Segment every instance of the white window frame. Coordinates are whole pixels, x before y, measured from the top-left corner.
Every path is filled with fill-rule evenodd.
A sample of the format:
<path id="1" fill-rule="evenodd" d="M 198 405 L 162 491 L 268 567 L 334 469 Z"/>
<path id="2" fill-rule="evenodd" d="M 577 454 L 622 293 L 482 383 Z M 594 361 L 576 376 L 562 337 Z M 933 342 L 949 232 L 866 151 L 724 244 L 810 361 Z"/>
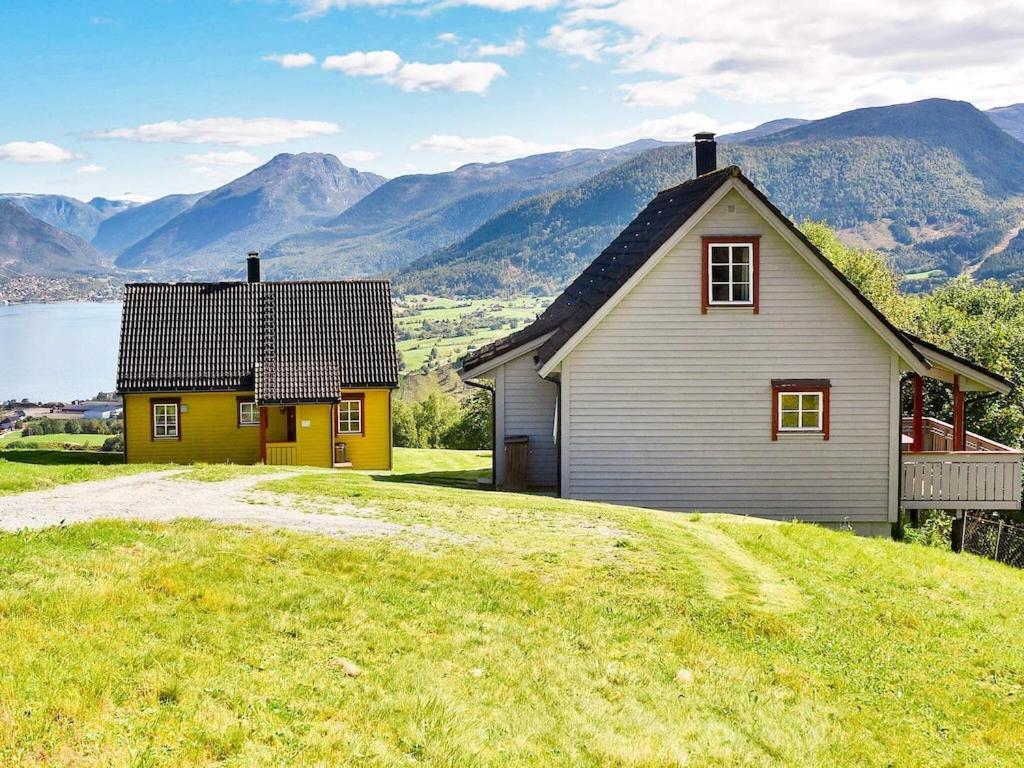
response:
<path id="1" fill-rule="evenodd" d="M 362 399 L 346 399 L 338 401 L 337 414 L 337 434 L 342 435 L 362 434 L 363 428 L 363 403 Z M 342 428 L 342 418 L 344 414 L 345 418 L 345 422 L 346 428 Z M 355 410 L 351 410 L 351 405 L 355 405 Z M 351 418 L 354 411 L 355 419 Z M 346 406 L 344 413 L 342 408 Z"/>
<path id="2" fill-rule="evenodd" d="M 816 390 L 786 391 L 784 390 L 777 393 L 778 432 L 801 432 L 824 433 L 824 395 L 822 391 Z M 817 426 L 811 427 L 800 426 L 794 427 L 783 427 L 784 413 L 798 413 L 798 424 L 803 424 L 803 413 L 817 413 Z M 787 396 L 794 396 L 798 397 L 797 409 L 783 409 L 783 398 Z M 817 409 L 804 409 L 803 404 L 803 397 L 814 396 L 818 398 Z"/>
<path id="3" fill-rule="evenodd" d="M 250 401 L 238 401 L 238 412 L 237 417 L 239 426 L 259 426 L 260 422 L 260 416 L 259 407 L 256 400 Z M 243 416 L 244 410 L 247 406 L 251 406 L 252 410 L 253 420 L 248 420 Z"/>
<path id="4" fill-rule="evenodd" d="M 740 306 L 745 307 L 754 306 L 754 244 L 748 242 L 718 242 L 708 243 L 707 274 L 708 293 L 707 300 L 709 306 Z M 746 285 L 748 290 L 748 300 L 714 300 L 714 289 L 716 285 L 728 285 L 730 298 L 733 294 L 735 285 Z M 748 259 L 746 263 L 748 277 L 746 281 L 733 281 L 733 267 L 742 265 L 733 263 L 734 250 L 738 248 L 746 249 Z M 713 280 L 714 266 L 728 266 L 728 282 Z M 729 248 L 727 265 L 714 263 L 714 251 L 719 248 Z"/>
<path id="5" fill-rule="evenodd" d="M 180 435 L 180 404 L 172 402 L 156 402 L 152 404 L 153 430 L 153 439 L 159 440 L 168 439 L 179 439 Z M 170 430 L 171 425 L 167 418 L 168 414 L 173 414 L 173 433 Z M 165 434 L 159 434 L 160 428 L 164 429 Z M 163 416 L 162 423 L 160 416 Z M 171 409 L 169 411 L 162 409 Z"/>

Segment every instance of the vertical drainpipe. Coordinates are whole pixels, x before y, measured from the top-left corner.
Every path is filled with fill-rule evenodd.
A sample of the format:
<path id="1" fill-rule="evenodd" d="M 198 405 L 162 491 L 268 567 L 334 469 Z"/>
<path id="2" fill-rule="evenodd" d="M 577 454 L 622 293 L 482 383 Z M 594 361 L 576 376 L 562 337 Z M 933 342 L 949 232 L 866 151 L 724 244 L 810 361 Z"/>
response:
<path id="1" fill-rule="evenodd" d="M 495 388 L 491 385 L 481 383 L 470 380 L 465 380 L 464 383 L 469 386 L 474 387 L 489 392 L 491 397 L 492 440 L 492 447 L 491 476 L 489 485 L 491 490 L 496 490 L 496 474 L 497 460 L 496 456 L 498 448 L 497 428 L 496 417 L 496 397 Z"/>
<path id="2" fill-rule="evenodd" d="M 563 438 L 562 407 L 562 391 L 561 380 L 560 379 L 551 379 L 557 389 L 556 400 L 557 408 L 556 406 L 557 440 L 555 441 L 556 457 L 556 492 L 557 498 L 562 498 L 562 454 L 561 447 Z"/>

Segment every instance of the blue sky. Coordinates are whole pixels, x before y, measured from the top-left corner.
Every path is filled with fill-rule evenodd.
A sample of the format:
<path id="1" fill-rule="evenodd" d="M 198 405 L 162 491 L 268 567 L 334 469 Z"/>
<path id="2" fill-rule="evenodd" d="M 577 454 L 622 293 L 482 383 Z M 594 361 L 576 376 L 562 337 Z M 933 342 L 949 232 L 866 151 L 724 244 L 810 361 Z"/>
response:
<path id="1" fill-rule="evenodd" d="M 214 188 L 283 151 L 335 152 L 350 165 L 389 176 L 449 169 L 466 162 L 494 160 L 568 146 L 610 146 L 644 136 L 683 141 L 696 129 L 735 130 L 781 116 L 817 117 L 849 108 L 936 96 L 966 99 L 984 108 L 1023 100 L 1024 10 L 1019 2 L 951 0 L 839 3 L 826 10 L 810 0 L 771 4 L 755 0 L 719 5 L 672 0 L 239 0 L 38 3 L 6 0 L 0 38 L 0 62 L 5 73 L 0 128 L 0 191 L 55 192 L 85 197 L 152 196 Z"/>

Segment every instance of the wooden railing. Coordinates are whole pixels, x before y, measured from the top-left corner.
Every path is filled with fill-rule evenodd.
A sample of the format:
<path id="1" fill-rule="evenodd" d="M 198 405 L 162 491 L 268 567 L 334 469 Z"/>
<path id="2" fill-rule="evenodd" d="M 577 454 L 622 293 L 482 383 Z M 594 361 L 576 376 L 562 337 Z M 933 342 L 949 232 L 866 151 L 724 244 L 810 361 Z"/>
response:
<path id="1" fill-rule="evenodd" d="M 942 451 L 947 452 L 953 450 L 953 425 L 935 418 L 926 417 L 922 420 L 923 424 L 922 436 L 923 442 L 922 451 Z M 1013 451 L 1010 447 L 969 431 L 966 434 L 966 442 L 965 447 L 967 451 Z M 913 419 L 908 417 L 902 419 L 902 433 L 908 437 L 913 438 Z"/>
<path id="2" fill-rule="evenodd" d="M 1021 508 L 1022 466 L 1022 453 L 1008 450 L 1001 451 L 933 452 L 904 452 L 902 468 L 902 506 L 906 509 L 947 509 L 1012 510 Z"/>
<path id="3" fill-rule="evenodd" d="M 266 465 L 282 465 L 287 466 L 298 464 L 297 442 L 268 442 L 266 445 Z"/>

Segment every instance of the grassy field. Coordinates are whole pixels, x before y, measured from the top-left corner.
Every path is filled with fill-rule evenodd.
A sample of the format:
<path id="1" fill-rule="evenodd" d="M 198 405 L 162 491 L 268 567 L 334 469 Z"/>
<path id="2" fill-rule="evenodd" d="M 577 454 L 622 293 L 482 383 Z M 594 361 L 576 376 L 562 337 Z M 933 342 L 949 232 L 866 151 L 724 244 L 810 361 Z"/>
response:
<path id="1" fill-rule="evenodd" d="M 524 327 L 546 308 L 552 297 L 522 297 L 500 301 L 490 300 L 459 300 L 422 296 L 408 296 L 396 301 L 396 331 L 412 334 L 412 338 L 399 340 L 398 347 L 407 371 L 415 371 L 428 362 L 431 351 L 436 347 L 438 354 L 434 365 L 450 364 L 463 355 L 472 346 L 477 346 L 510 333 L 516 328 Z M 430 328 L 431 323 L 442 321 L 456 322 L 466 319 L 470 332 L 458 335 L 443 334 L 436 328 Z M 424 321 L 429 329 L 424 331 Z"/>
<path id="2" fill-rule="evenodd" d="M 57 434 L 20 436 L 20 431 L 16 431 L 0 436 L 0 449 L 3 449 L 5 445 L 16 441 L 29 444 L 35 447 L 46 448 L 59 447 L 66 444 L 99 448 L 111 435 L 91 434 L 69 434 L 63 433 Z"/>
<path id="3" fill-rule="evenodd" d="M 675 515 L 627 508 L 425 485 L 430 473 L 475 473 L 487 467 L 487 454 L 403 452 L 395 474 L 312 473 L 263 484 L 270 490 L 411 526 L 395 537 L 343 539 L 219 528 L 193 522 L 159 525 L 103 523 L 0 537 L 0 765 L 38 765 L 701 766 L 946 766 L 1017 764 L 1024 745 L 1024 653 L 1020 641 L 1024 573 L 972 557 L 792 524 L 710 515 Z"/>

